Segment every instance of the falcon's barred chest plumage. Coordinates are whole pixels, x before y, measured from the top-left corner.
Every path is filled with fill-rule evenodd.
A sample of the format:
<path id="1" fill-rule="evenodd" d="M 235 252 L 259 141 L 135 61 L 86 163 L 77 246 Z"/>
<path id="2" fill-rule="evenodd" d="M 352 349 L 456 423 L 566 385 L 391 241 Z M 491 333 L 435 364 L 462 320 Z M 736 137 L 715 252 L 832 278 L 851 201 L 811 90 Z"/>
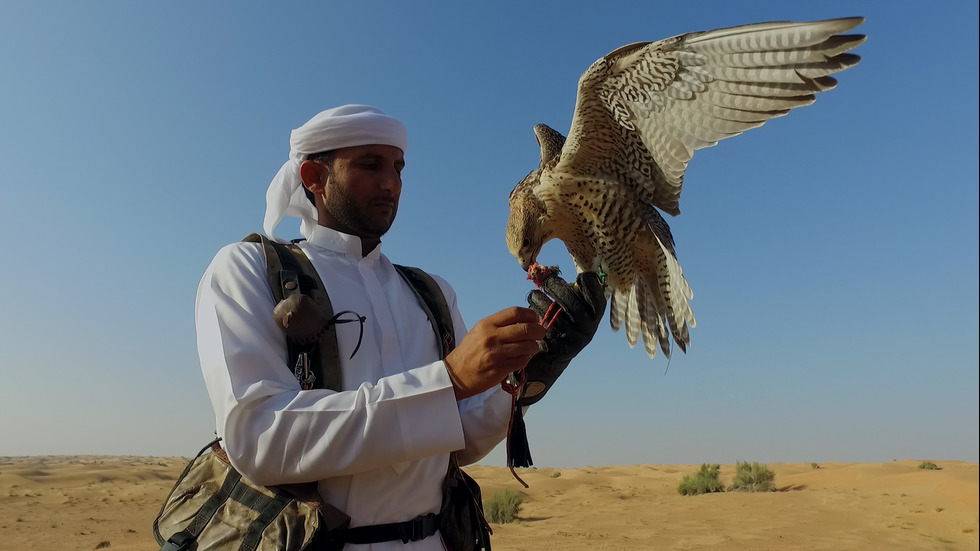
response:
<path id="1" fill-rule="evenodd" d="M 682 35 L 657 42 L 625 45 L 596 61 L 580 78 L 577 100 L 568 138 L 541 123 L 533 128 L 541 150 L 541 165 L 511 191 L 506 244 L 525 270 L 534 265 L 543 243 L 556 238 L 565 244 L 579 271 L 605 272 L 610 295 L 610 322 L 615 331 L 625 326 L 628 343 L 634 347 L 642 336 L 648 355 L 655 356 L 657 345 L 669 357 L 671 338 L 684 351 L 696 322 L 688 302 L 694 297 L 678 263 L 669 226 L 658 210 L 677 216 L 685 169 L 695 152 L 815 101 L 815 94 L 837 86 L 831 75 L 855 65 L 861 58 L 847 52 L 865 41 L 865 36 L 841 34 L 863 23 L 862 17 L 805 23 L 783 22 L 757 24 Z"/>

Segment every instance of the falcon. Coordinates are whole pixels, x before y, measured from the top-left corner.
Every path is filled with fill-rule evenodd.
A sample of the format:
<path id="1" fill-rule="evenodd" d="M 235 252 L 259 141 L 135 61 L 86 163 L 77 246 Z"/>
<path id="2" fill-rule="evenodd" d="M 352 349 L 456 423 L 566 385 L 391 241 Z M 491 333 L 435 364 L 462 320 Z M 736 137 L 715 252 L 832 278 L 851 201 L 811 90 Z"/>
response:
<path id="1" fill-rule="evenodd" d="M 669 358 L 672 340 L 685 353 L 696 321 L 690 305 L 694 295 L 677 260 L 673 235 L 661 212 L 677 216 L 684 173 L 696 150 L 708 147 L 815 101 L 815 94 L 835 88 L 837 81 L 831 75 L 854 66 L 861 58 L 848 52 L 865 41 L 865 35 L 844 34 L 865 21 L 859 17 L 810 22 L 769 22 L 680 35 L 660 41 L 628 44 L 595 61 L 579 79 L 576 103 L 567 138 L 543 123 L 533 127 L 540 150 L 540 164 L 510 192 L 506 240 L 509 251 L 533 279 L 535 273 L 546 273 L 536 261 L 543 245 L 553 238 L 564 242 L 578 272 L 594 271 L 605 277 L 610 303 L 610 324 L 615 332 L 623 327 L 631 349 L 642 338 L 647 355 L 654 358 L 658 347 Z"/>

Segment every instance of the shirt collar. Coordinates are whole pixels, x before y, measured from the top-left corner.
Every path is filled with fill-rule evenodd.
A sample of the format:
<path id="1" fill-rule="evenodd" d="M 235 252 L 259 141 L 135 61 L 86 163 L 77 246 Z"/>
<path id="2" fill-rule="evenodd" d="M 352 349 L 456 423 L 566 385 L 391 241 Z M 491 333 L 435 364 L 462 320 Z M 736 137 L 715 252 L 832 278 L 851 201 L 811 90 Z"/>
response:
<path id="1" fill-rule="evenodd" d="M 378 258 L 381 253 L 381 243 L 366 256 L 362 256 L 362 243 L 359 237 L 344 233 L 338 231 L 321 225 L 316 225 L 313 230 L 308 241 L 311 245 L 343 254 L 357 261 L 363 260 L 373 260 Z"/>

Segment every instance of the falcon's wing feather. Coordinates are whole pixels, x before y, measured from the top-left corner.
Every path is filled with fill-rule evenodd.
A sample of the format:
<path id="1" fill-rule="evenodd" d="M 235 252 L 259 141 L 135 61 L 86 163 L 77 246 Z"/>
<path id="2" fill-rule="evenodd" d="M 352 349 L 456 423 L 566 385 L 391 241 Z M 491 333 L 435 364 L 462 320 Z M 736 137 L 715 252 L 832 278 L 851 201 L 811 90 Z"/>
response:
<path id="1" fill-rule="evenodd" d="M 673 215 L 679 214 L 678 204 L 685 170 L 695 151 L 759 126 L 770 119 L 787 114 L 791 109 L 813 103 L 816 93 L 833 88 L 837 83 L 830 75 L 855 65 L 860 57 L 846 53 L 866 40 L 862 35 L 839 35 L 861 24 L 864 18 L 848 18 L 806 23 L 783 22 L 765 23 L 681 35 L 660 41 L 627 45 L 596 61 L 581 77 L 573 121 L 556 171 L 627 183 L 639 198 Z"/>

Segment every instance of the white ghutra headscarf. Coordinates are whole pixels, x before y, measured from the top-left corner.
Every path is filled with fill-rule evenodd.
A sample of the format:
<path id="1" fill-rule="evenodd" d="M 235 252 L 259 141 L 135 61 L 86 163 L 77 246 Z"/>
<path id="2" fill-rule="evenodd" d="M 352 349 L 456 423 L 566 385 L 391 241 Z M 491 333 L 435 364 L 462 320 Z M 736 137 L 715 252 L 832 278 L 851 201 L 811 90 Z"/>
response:
<path id="1" fill-rule="evenodd" d="M 285 215 L 301 218 L 300 233 L 308 239 L 317 223 L 317 213 L 314 206 L 306 197 L 300 174 L 300 165 L 312 154 L 335 150 L 340 148 L 374 144 L 390 145 L 406 151 L 407 133 L 403 123 L 377 109 L 366 105 L 346 105 L 322 111 L 300 127 L 291 131 L 289 160 L 284 163 L 272 181 L 267 192 L 267 206 L 263 227 L 267 236 L 279 242 L 288 242 L 274 235 L 274 229 Z"/>

